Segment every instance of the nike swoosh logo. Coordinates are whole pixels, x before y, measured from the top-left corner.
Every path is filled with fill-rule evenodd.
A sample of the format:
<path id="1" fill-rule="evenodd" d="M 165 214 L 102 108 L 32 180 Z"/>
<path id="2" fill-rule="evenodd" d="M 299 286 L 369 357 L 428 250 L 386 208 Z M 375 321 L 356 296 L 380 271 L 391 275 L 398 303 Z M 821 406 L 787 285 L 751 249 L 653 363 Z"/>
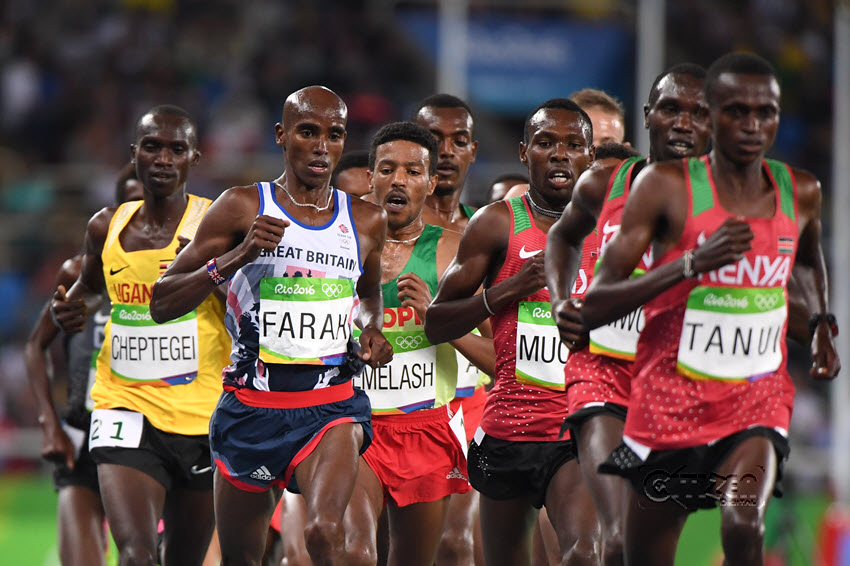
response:
<path id="1" fill-rule="evenodd" d="M 118 273 L 129 267 L 129 265 L 126 265 L 116 270 L 114 268 L 110 268 L 110 275 L 114 275 L 113 276 Z"/>
<path id="2" fill-rule="evenodd" d="M 616 231 L 620 228 L 620 224 L 611 225 L 610 220 L 606 220 L 606 221 L 603 227 L 603 233 L 606 234 L 606 235 Z"/>
<path id="3" fill-rule="evenodd" d="M 199 475 L 205 473 L 206 473 L 212 470 L 212 466 L 208 466 L 203 468 L 199 468 L 198 465 L 193 465 L 190 470 L 191 473 L 195 475 Z"/>
<path id="4" fill-rule="evenodd" d="M 111 317 L 111 312 L 107 310 L 106 314 L 101 311 L 96 311 L 93 316 L 93 321 L 96 325 L 103 326 Z"/>
<path id="5" fill-rule="evenodd" d="M 519 257 L 522 259 L 527 259 L 532 257 L 542 251 L 542 249 L 540 249 L 532 251 L 527 251 L 525 250 L 525 246 L 523 246 L 519 252 Z"/>

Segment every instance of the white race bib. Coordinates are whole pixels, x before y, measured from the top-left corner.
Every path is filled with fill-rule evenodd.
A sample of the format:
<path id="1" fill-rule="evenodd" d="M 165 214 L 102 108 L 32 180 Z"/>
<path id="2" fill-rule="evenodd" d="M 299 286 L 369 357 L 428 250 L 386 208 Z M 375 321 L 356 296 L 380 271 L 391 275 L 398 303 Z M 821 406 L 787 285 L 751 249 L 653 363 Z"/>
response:
<path id="1" fill-rule="evenodd" d="M 260 286 L 259 337 L 260 359 L 267 363 L 290 364 L 340 365 L 347 359 L 348 343 L 352 330 L 352 319 L 354 304 L 354 292 L 351 280 L 302 277 L 275 277 L 261 279 Z"/>
<path id="2" fill-rule="evenodd" d="M 86 391 L 85 407 L 88 412 L 94 411 L 94 401 L 91 396 L 91 391 L 96 381 L 97 367 L 96 361 L 100 351 L 93 351 L 89 367 Z"/>
<path id="3" fill-rule="evenodd" d="M 516 350 L 516 378 L 518 382 L 535 385 L 543 388 L 561 391 L 565 391 L 565 379 L 564 368 L 570 351 L 562 342 L 556 325 L 552 317 L 550 302 L 538 302 L 520 301 L 518 311 Z"/>
<path id="4" fill-rule="evenodd" d="M 645 325 L 645 319 L 642 306 L 618 320 L 589 331 L 589 352 L 619 359 L 634 360 L 640 335 Z M 637 277 L 642 275 L 646 272 L 641 269 L 635 269 L 631 277 Z"/>
<path id="5" fill-rule="evenodd" d="M 456 350 L 456 355 L 458 370 L 456 393 L 456 397 L 468 397 L 473 395 L 476 388 L 481 379 L 482 373 L 477 367 L 458 351 Z M 472 334 L 480 335 L 480 332 L 477 328 L 472 330 Z"/>
<path id="6" fill-rule="evenodd" d="M 89 449 L 101 447 L 139 448 L 141 440 L 143 421 L 143 414 L 136 412 L 123 410 L 103 409 L 97 409 L 92 412 L 91 421 L 91 427 L 89 435 Z"/>
<path id="7" fill-rule="evenodd" d="M 114 304 L 112 309 L 110 342 L 111 348 L 111 372 L 113 376 L 128 381 L 167 386 L 191 383 L 198 375 L 198 342 L 197 315 L 194 310 L 181 317 L 163 324 L 157 324 L 152 319 L 147 305 Z"/>
<path id="8" fill-rule="evenodd" d="M 589 349 L 592 353 L 625 360 L 634 360 L 640 335 L 645 325 L 645 319 L 642 306 L 618 320 L 590 331 L 590 342 Z"/>
<path id="9" fill-rule="evenodd" d="M 678 350 L 677 371 L 686 376 L 699 379 L 738 380 L 756 379 L 777 371 L 783 362 L 782 348 L 787 314 L 787 309 L 783 288 L 734 288 L 699 286 L 692 290 L 688 298 Z"/>
<path id="10" fill-rule="evenodd" d="M 379 414 L 406 413 L 432 407 L 435 401 L 437 370 L 437 347 L 431 344 L 425 336 L 423 324 L 418 320 L 412 307 L 384 308 L 384 324 L 383 333 L 393 349 L 393 360 L 377 369 L 367 365 L 355 380 L 355 384 L 363 389 L 369 395 L 373 413 Z M 354 330 L 355 337 L 359 337 L 360 333 L 359 329 Z"/>

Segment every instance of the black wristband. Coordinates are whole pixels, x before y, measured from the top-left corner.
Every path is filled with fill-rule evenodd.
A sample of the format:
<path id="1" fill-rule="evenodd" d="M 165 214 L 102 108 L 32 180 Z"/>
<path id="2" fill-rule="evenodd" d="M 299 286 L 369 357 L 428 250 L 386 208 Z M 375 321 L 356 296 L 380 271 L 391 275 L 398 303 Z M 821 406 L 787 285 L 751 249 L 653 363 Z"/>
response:
<path id="1" fill-rule="evenodd" d="M 814 334 L 817 328 L 821 323 L 826 322 L 829 326 L 832 336 L 834 337 L 838 335 L 839 331 L 836 319 L 833 313 L 815 313 L 808 319 L 808 327 L 810 334 Z"/>

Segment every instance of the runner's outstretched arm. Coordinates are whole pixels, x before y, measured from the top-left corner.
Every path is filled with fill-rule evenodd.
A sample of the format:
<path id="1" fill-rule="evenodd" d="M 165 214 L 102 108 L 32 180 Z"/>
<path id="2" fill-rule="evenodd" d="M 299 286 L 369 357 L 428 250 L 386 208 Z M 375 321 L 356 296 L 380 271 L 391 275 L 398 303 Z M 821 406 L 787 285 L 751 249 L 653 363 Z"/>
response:
<path id="1" fill-rule="evenodd" d="M 63 429 L 61 421 L 54 404 L 51 391 L 51 383 L 48 374 L 48 349 L 60 330 L 53 322 L 50 315 L 50 301 L 42 310 L 40 315 L 25 346 L 25 360 L 29 382 L 34 394 L 39 412 L 38 421 L 42 429 L 42 457 L 49 461 L 64 462 L 68 469 L 73 470 L 75 453 L 73 444 Z M 65 261 L 57 274 L 56 284 L 70 287 L 79 275 L 81 259 L 79 256 Z"/>
<path id="2" fill-rule="evenodd" d="M 620 230 L 608 245 L 604 255 L 597 264 L 597 270 L 582 307 L 582 319 L 588 328 L 593 329 L 624 316 L 684 279 L 684 258 L 650 270 L 639 278 L 631 278 L 631 274 L 650 245 L 655 257 L 660 257 L 678 241 L 682 233 L 684 218 L 680 212 L 687 209 L 686 195 L 678 188 L 685 185 L 680 163 L 659 163 L 647 167 L 636 179 L 625 206 Z M 697 274 L 710 271 L 739 260 L 750 247 L 753 234 L 746 222 L 741 219 L 730 218 L 701 245 L 693 251 L 693 268 Z"/>
<path id="3" fill-rule="evenodd" d="M 211 277 L 206 263 L 214 258 L 216 268 L 221 277 L 228 280 L 240 268 L 252 262 L 265 250 L 274 250 L 282 237 L 288 221 L 257 214 L 260 200 L 255 186 L 229 188 L 212 204 L 201 222 L 194 239 L 183 248 L 165 273 L 154 285 L 150 307 L 151 316 L 156 322 L 161 323 L 177 318 L 197 308 L 218 286 Z"/>
<path id="4" fill-rule="evenodd" d="M 821 243 L 821 223 L 820 216 L 822 196 L 820 184 L 811 174 L 800 170 L 794 170 L 794 176 L 797 181 L 799 221 L 801 227 L 796 262 L 802 269 L 794 270 L 799 286 L 804 293 L 810 312 L 820 314 L 828 313 L 828 278 Z M 813 363 L 810 373 L 815 379 L 831 379 L 836 376 L 841 366 L 834 344 L 830 326 L 823 317 L 815 328 L 811 344 L 811 351 Z"/>

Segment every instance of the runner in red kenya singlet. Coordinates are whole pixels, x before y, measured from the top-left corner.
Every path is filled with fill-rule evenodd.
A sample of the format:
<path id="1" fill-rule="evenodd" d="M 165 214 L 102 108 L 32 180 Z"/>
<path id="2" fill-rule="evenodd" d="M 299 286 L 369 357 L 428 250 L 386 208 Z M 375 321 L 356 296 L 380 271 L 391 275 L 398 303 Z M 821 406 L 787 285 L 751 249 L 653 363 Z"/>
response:
<path id="1" fill-rule="evenodd" d="M 531 188 L 525 196 L 491 204 L 478 211 L 466 229 L 456 258 L 441 280 L 438 292 L 426 315 L 426 334 L 433 343 L 459 338 L 490 315 L 493 326 L 496 352 L 496 383 L 488 398 L 481 423 L 470 447 L 468 465 L 472 486 L 481 493 L 481 517 L 485 559 L 488 565 L 521 565 L 530 563 L 532 533 L 538 509 L 545 505 L 558 537 L 563 563 L 594 563 L 598 532 L 592 501 L 580 477 L 572 440 L 559 440 L 560 426 L 566 413 L 562 367 L 567 357 L 551 318 L 543 268 L 547 231 L 569 201 L 575 181 L 593 159 L 591 122 L 582 109 L 567 99 L 550 99 L 529 115 L 519 153 L 522 162 L 528 166 Z M 575 337 L 583 330 L 576 312 L 574 319 Z M 475 294 L 483 282 L 485 291 Z"/>
<path id="2" fill-rule="evenodd" d="M 728 566 L 763 563 L 764 514 L 781 472 L 781 461 L 787 454 L 787 433 L 794 391 L 785 368 L 786 288 L 795 260 L 800 266 L 796 273 L 812 315 L 812 375 L 817 378 L 834 378 L 840 366 L 831 337 L 838 331 L 827 309 L 825 268 L 820 243 L 820 186 L 812 174 L 763 158 L 775 138 L 779 119 L 779 86 L 770 64 L 751 54 L 731 54 L 718 59 L 707 72 L 705 90 L 712 123 L 713 152 L 703 158 L 650 165 L 635 182 L 624 212 L 620 232 L 606 248 L 581 313 L 588 327 L 599 327 L 645 303 L 646 326 L 639 341 L 630 404 L 622 443 L 599 470 L 622 475 L 632 482 L 624 517 L 625 563 L 633 565 L 673 565 L 678 537 L 690 511 L 721 505 L 721 539 Z M 655 260 L 650 270 L 638 280 L 629 279 L 644 252 L 651 244 Z"/>
<path id="3" fill-rule="evenodd" d="M 577 256 L 581 245 L 580 277 L 591 278 L 599 256 L 619 229 L 624 207 L 633 181 L 648 163 L 702 154 L 707 150 L 710 136 L 708 109 L 703 92 L 705 69 L 692 64 L 681 64 L 658 76 L 652 86 L 644 112 L 650 139 L 649 159 L 631 155 L 624 159 L 605 158 L 615 153 L 608 143 L 597 149 L 597 160 L 578 182 L 573 199 L 550 232 L 547 274 L 555 319 L 559 321 L 570 300 L 583 298 L 586 291 L 579 286 L 570 293 L 567 285 L 575 279 L 575 271 L 569 266 L 578 264 Z M 566 367 L 566 381 L 570 415 L 566 422 L 576 443 L 583 476 L 594 499 L 602 529 L 603 561 L 606 566 L 623 565 L 622 506 L 627 487 L 622 478 L 599 474 L 597 468 L 620 442 L 628 403 L 633 364 L 638 338 L 644 324 L 643 307 L 639 308 L 616 320 L 589 333 L 590 342 L 571 356 Z M 644 273 L 653 260 L 648 250 L 641 257 L 635 276 Z"/>

